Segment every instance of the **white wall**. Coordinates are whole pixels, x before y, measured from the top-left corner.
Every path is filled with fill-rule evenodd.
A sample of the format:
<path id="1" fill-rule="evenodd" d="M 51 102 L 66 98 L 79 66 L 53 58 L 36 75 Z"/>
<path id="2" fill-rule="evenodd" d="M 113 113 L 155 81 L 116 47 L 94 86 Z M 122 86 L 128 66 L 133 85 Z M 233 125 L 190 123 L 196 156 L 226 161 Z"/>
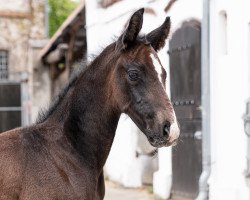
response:
<path id="1" fill-rule="evenodd" d="M 107 9 L 100 8 L 95 1 L 87 0 L 86 7 L 88 55 L 97 54 L 108 44 L 113 41 L 114 36 L 119 36 L 131 14 L 138 9 L 142 7 L 149 7 L 154 9 L 157 15 L 144 14 L 144 22 L 142 30 L 143 33 L 147 33 L 160 25 L 164 20 L 167 14 L 163 11 L 169 1 L 161 0 L 156 1 L 140 0 L 124 0 L 117 3 Z M 138 140 L 142 137 L 138 137 L 138 133 L 139 131 L 128 117 L 124 115 L 120 120 L 112 149 L 106 165 L 106 173 L 109 177 L 111 179 L 119 182 L 126 186 L 135 187 L 141 186 L 142 182 L 142 171 L 148 163 L 152 163 L 154 168 L 157 166 L 155 158 L 154 160 L 143 157 L 139 159 L 134 156 L 137 149 L 147 151 L 151 149 L 148 145 L 146 149 L 138 145 Z M 161 148 L 159 151 L 159 169 L 154 175 L 154 193 L 163 198 L 167 198 L 170 193 L 172 177 L 171 158 L 171 148 Z M 171 33 L 181 25 L 182 21 L 192 18 L 201 19 L 202 11 L 202 0 L 192 0 L 192 4 L 188 1 L 177 1 L 168 14 L 171 18 L 172 24 Z M 169 73 L 169 62 L 167 53 L 168 45 L 168 41 L 165 48 L 159 52 L 159 56 L 164 67 Z M 169 86 L 169 78 L 166 85 Z"/>
<path id="2" fill-rule="evenodd" d="M 250 2 L 247 0 L 232 1 L 234 0 L 213 0 L 211 3 L 211 89 L 211 123 L 212 145 L 212 173 L 210 179 L 210 199 L 217 200 L 221 199 L 234 200 L 249 200 L 249 193 L 244 174 L 246 167 L 246 143 L 247 139 L 244 133 L 242 116 L 245 111 L 245 103 L 249 94 L 249 58 L 250 54 L 248 45 L 249 37 L 249 30 L 250 14 L 249 10 Z M 220 14 L 222 11 L 227 13 L 227 25 L 226 29 L 227 41 L 227 45 L 223 44 L 223 38 L 220 38 L 224 28 L 220 19 Z M 222 45 L 227 47 L 226 53 L 221 53 Z"/>

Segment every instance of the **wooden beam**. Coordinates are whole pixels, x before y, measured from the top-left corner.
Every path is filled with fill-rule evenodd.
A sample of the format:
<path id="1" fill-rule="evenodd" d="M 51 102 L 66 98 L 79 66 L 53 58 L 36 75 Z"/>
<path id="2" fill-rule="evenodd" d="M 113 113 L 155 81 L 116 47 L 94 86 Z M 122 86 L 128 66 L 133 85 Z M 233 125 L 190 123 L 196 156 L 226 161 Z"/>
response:
<path id="1" fill-rule="evenodd" d="M 26 12 L 10 11 L 0 11 L 0 17 L 11 18 L 29 18 L 31 17 L 31 13 L 30 12 Z"/>
<path id="2" fill-rule="evenodd" d="M 48 54 L 45 58 L 45 62 L 49 64 L 51 64 L 59 62 L 65 55 L 65 53 L 68 49 L 68 44 L 62 43 L 63 44 L 59 44 L 57 48 L 53 51 Z"/>
<path id="3" fill-rule="evenodd" d="M 78 18 L 76 23 L 71 27 L 70 34 L 70 39 L 68 47 L 68 50 L 66 54 L 66 69 L 70 70 L 69 71 L 69 77 L 73 69 L 72 66 L 73 62 L 74 48 L 74 47 L 76 36 L 77 31 L 81 24 L 82 22 L 80 17 L 80 19 Z"/>
<path id="4" fill-rule="evenodd" d="M 169 11 L 177 0 L 170 0 L 164 10 L 166 13 Z"/>
<path id="5" fill-rule="evenodd" d="M 47 53 L 53 45 L 57 40 L 60 36 L 61 37 L 65 30 L 71 25 L 73 21 L 83 10 L 85 6 L 84 0 L 83 2 L 82 0 L 80 4 L 71 14 L 63 23 L 53 36 L 48 43 L 42 50 L 39 57 L 41 58 L 45 55 L 47 54 Z"/>

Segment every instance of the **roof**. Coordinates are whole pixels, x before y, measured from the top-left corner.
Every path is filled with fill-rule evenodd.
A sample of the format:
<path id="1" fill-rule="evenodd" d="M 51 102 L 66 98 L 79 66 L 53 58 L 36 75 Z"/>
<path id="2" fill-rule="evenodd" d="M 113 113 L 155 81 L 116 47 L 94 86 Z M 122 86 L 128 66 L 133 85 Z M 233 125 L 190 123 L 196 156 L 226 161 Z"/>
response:
<path id="1" fill-rule="evenodd" d="M 83 1 L 81 1 L 80 5 L 73 11 L 60 27 L 49 41 L 45 47 L 41 50 L 40 54 L 40 58 L 43 59 L 52 51 L 55 50 L 58 45 L 64 40 L 65 40 L 65 35 L 67 35 L 68 34 L 70 29 L 73 25 L 77 21 L 79 17 L 83 17 L 84 19 L 80 19 L 82 20 L 80 28 L 85 28 L 85 16 L 82 16 L 84 12 L 85 2 Z"/>

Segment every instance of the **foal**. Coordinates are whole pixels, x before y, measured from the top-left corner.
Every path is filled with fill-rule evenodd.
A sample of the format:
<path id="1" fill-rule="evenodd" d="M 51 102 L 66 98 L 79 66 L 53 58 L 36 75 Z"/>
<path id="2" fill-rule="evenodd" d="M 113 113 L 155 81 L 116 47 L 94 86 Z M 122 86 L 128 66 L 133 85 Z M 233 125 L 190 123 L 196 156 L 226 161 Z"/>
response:
<path id="1" fill-rule="evenodd" d="M 162 66 L 156 52 L 164 46 L 170 27 L 170 18 L 166 18 L 165 22 L 160 27 L 143 37 L 138 36 L 142 26 L 144 9 L 140 9 L 132 15 L 127 28 L 117 41 L 107 46 L 95 60 L 71 82 L 60 99 L 38 123 L 29 127 L 19 128 L 0 134 L 0 200 L 7 200 L 49 200 L 53 199 L 78 200 L 102 200 L 105 192 L 104 186 L 103 167 L 107 158 L 113 141 L 119 118 L 122 112 L 128 114 L 146 136 L 151 144 L 156 147 L 168 146 L 174 143 L 179 135 L 179 131 L 174 111 L 170 101 L 165 91 L 166 72 Z"/>

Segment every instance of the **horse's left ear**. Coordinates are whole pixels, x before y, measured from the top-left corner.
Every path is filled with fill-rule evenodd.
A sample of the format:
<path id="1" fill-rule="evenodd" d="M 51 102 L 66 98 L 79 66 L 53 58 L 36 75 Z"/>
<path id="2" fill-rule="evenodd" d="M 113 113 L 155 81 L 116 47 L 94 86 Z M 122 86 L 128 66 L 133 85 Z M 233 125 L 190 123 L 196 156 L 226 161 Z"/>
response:
<path id="1" fill-rule="evenodd" d="M 131 17 L 127 27 L 125 31 L 123 33 L 119 38 L 118 41 L 118 45 L 122 48 L 120 49 L 125 49 L 129 47 L 136 39 L 142 27 L 143 22 L 143 18 L 144 8 L 140 8 L 142 9 L 137 10 Z"/>
<path id="2" fill-rule="evenodd" d="M 154 30 L 148 34 L 146 35 L 146 39 L 151 45 L 155 50 L 156 52 L 165 46 L 165 41 L 167 38 L 169 34 L 171 24 L 170 19 L 170 17 L 167 17 L 162 25 Z"/>

